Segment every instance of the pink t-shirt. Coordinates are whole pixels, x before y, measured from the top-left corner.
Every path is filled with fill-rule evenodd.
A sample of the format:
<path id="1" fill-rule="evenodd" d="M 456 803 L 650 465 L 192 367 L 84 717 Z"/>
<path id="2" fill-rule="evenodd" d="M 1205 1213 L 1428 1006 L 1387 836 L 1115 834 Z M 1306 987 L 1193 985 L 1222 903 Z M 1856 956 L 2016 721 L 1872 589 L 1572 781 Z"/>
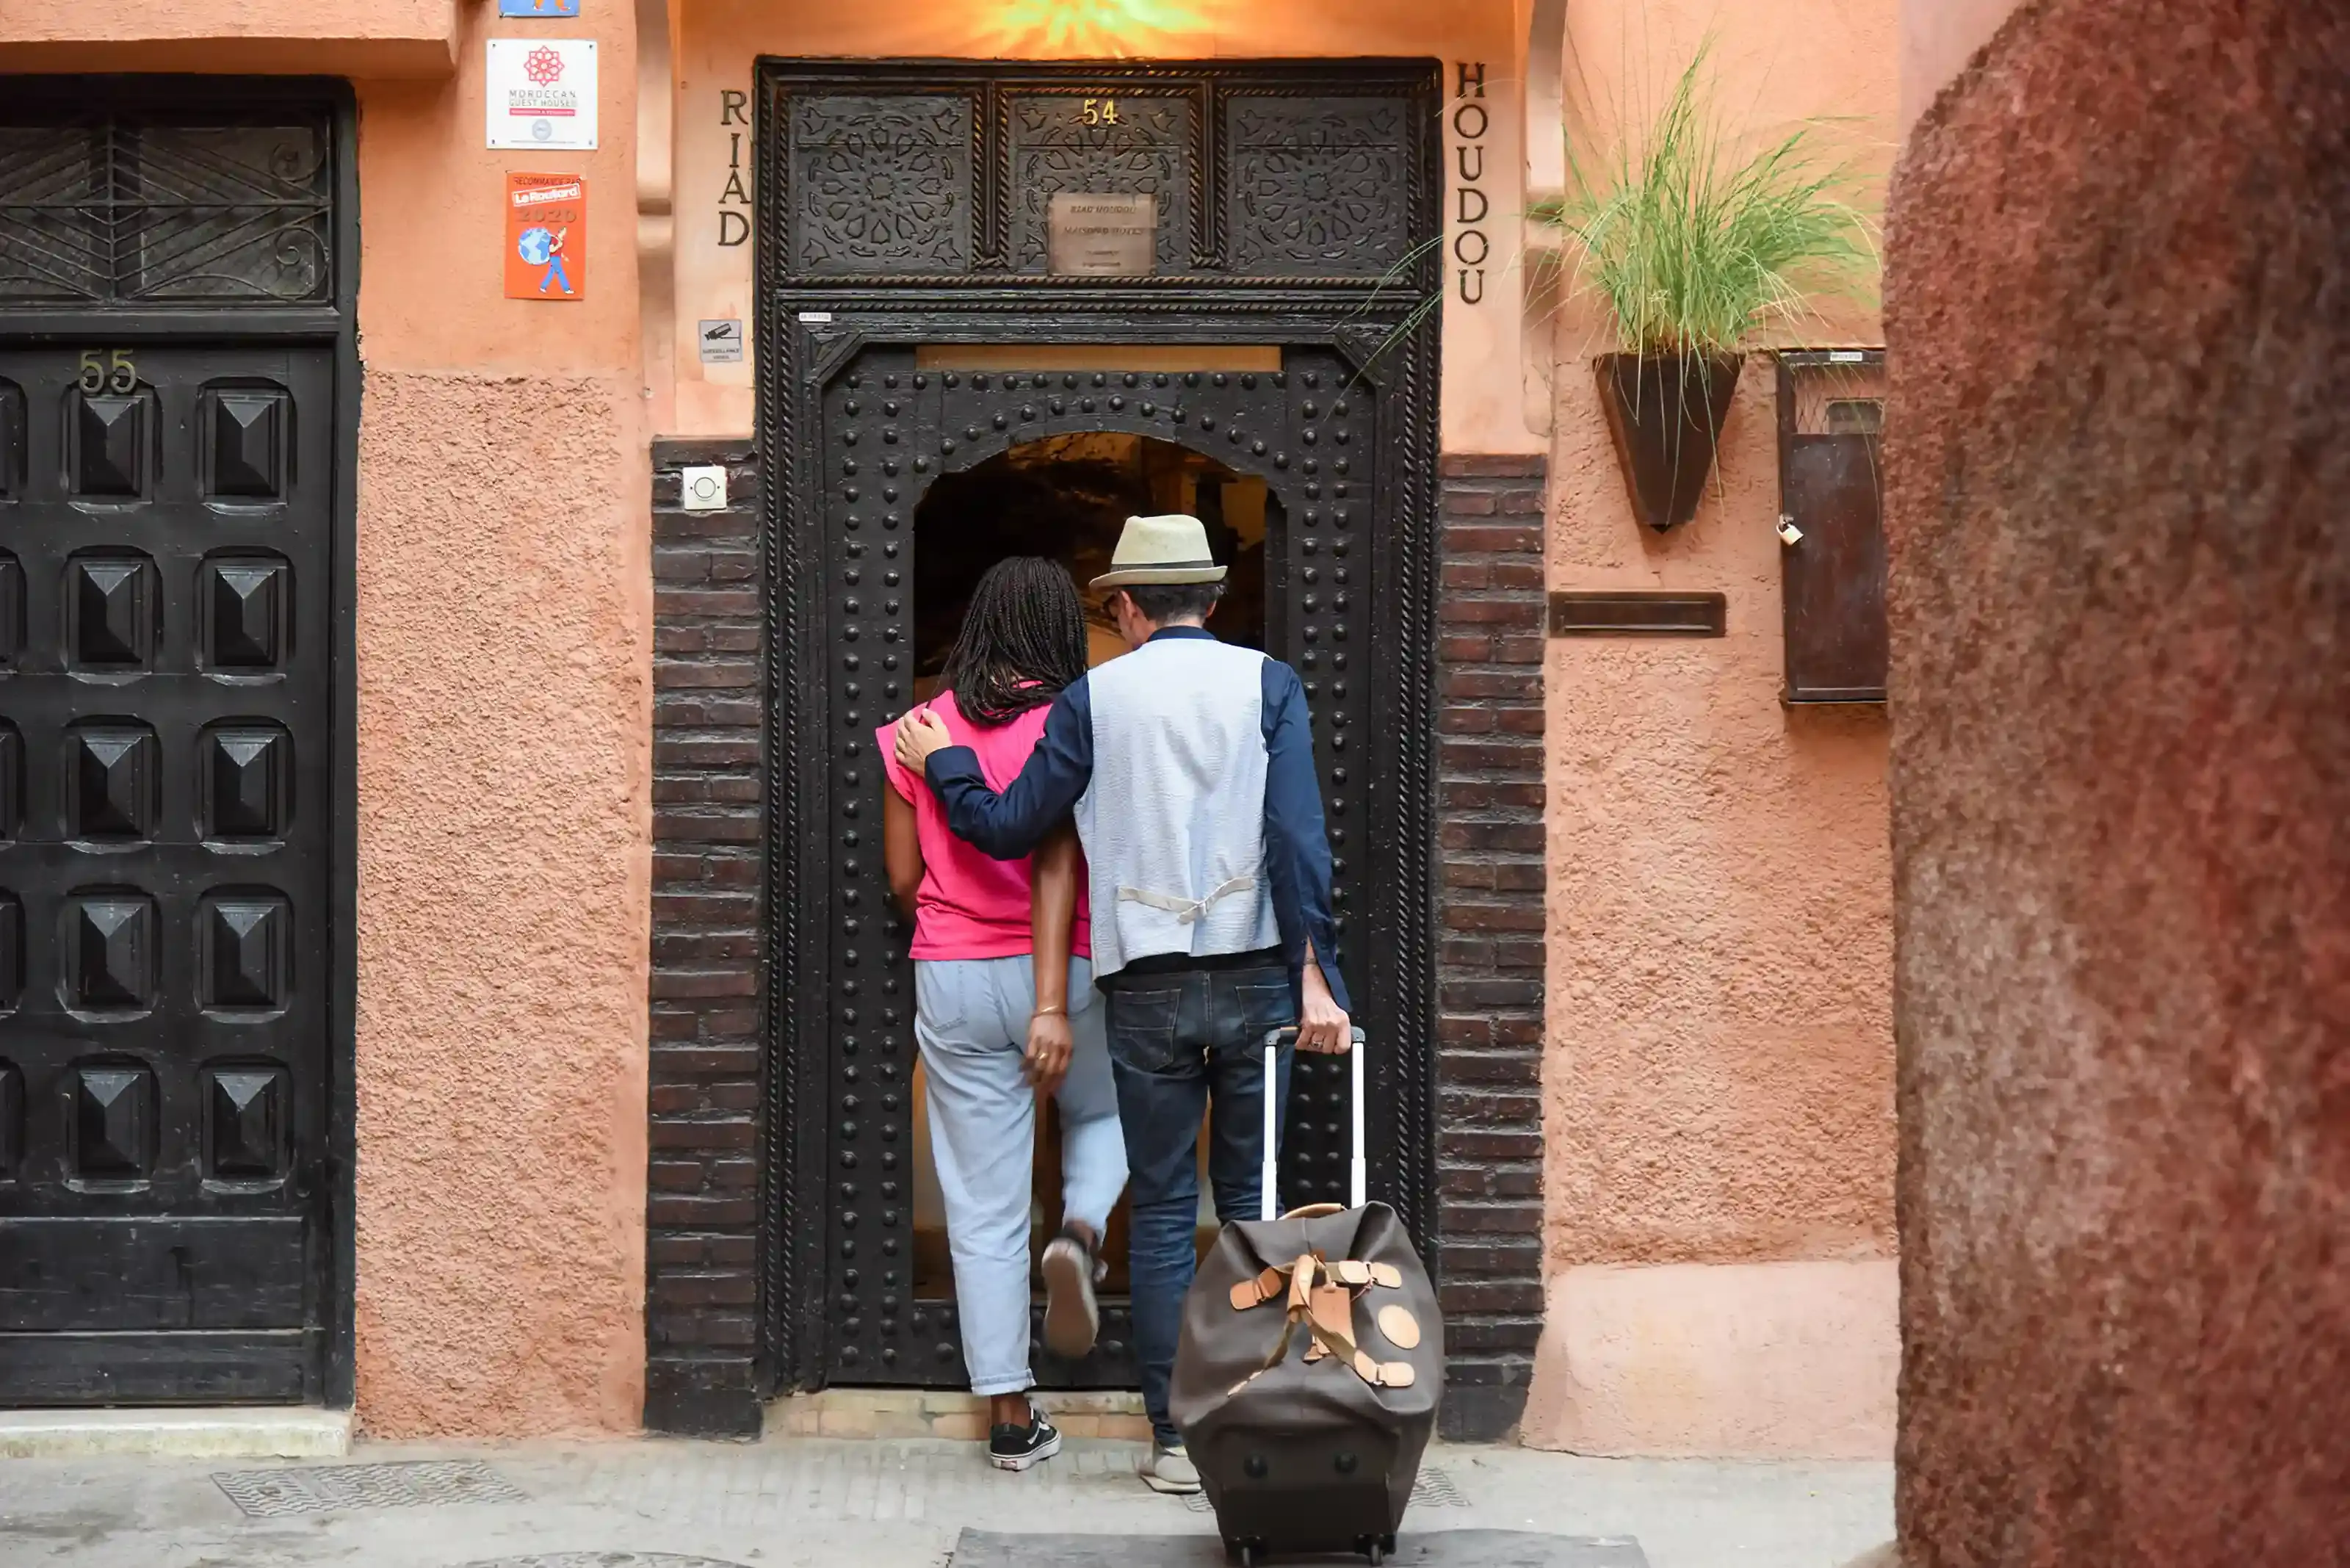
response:
<path id="1" fill-rule="evenodd" d="M 877 741 L 890 783 L 914 807 L 925 871 L 917 897 L 916 927 L 909 955 L 917 960 L 993 959 L 1027 954 L 1032 950 L 1030 860 L 999 861 L 952 835 L 943 806 L 924 779 L 896 762 L 893 723 L 877 730 Z M 945 724 L 953 743 L 972 748 L 988 787 L 1001 792 L 1016 777 L 1042 735 L 1050 704 L 1039 704 L 1002 726 L 978 727 L 961 715 L 951 691 L 941 691 L 927 705 Z M 1090 958 L 1088 906 L 1082 861 L 1070 942 L 1073 955 Z"/>

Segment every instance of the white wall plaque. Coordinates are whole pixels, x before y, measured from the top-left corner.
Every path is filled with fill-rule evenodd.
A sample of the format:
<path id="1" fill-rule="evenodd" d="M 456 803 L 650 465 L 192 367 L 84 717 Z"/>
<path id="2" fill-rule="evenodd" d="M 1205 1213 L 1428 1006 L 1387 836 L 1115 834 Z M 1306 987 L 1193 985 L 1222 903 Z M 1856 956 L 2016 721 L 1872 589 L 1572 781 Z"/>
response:
<path id="1" fill-rule="evenodd" d="M 487 42 L 486 145 L 492 149 L 593 150 L 598 146 L 597 45 L 593 40 L 495 38 Z"/>
<path id="2" fill-rule="evenodd" d="M 1155 271 L 1156 203 L 1155 194 L 1055 192 L 1049 196 L 1047 213 L 1048 270 L 1054 274 L 1077 275 L 1148 276 Z"/>

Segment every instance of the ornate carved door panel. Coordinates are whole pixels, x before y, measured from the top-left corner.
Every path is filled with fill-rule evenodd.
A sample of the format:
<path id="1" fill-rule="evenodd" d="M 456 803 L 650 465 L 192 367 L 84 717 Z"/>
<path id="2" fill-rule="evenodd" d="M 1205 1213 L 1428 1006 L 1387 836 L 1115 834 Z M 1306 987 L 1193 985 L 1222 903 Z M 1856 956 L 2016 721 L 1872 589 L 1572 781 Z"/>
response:
<path id="1" fill-rule="evenodd" d="M 783 281 L 1042 280 L 1045 274 L 1045 216 L 1053 193 L 1150 193 L 1158 199 L 1157 280 L 1192 286 L 1253 279 L 1290 286 L 1386 280 L 1400 292 L 1416 292 L 1422 269 L 1415 246 L 1434 234 L 1436 98 L 1432 62 L 1373 61 L 1351 63 L 1144 62 L 986 67 L 966 63 L 864 67 L 769 62 L 763 75 L 761 201 L 773 244 L 762 247 L 762 275 Z"/>
<path id="2" fill-rule="evenodd" d="M 1344 966 L 1370 1036 L 1372 1187 L 1423 1228 L 1432 1207 L 1431 703 L 1435 399 L 1433 333 L 1414 308 L 1435 283 L 1419 243 L 1435 232 L 1433 64 L 870 68 L 770 65 L 764 81 L 761 377 L 775 671 L 771 984 L 777 1041 L 769 1096 L 768 1355 L 779 1382 L 961 1384 L 963 1366 L 953 1303 L 913 1294 L 913 992 L 903 932 L 889 904 L 880 839 L 883 779 L 871 732 L 912 701 L 916 508 L 931 482 L 1042 436 L 1118 431 L 1186 446 L 1267 485 L 1267 649 L 1298 667 L 1312 705 L 1336 868 Z M 1157 276 L 1077 280 L 1044 276 L 1046 199 L 1056 191 L 1157 196 Z M 1284 1186 L 1293 1201 L 1344 1195 L 1347 1092 L 1337 1067 L 1307 1061 L 1296 1075 L 1284 1144 Z M 1255 344 L 1279 349 L 1279 370 L 1017 369 L 1002 355 L 1071 345 Z M 1132 1386 L 1124 1308 L 1109 1303 L 1097 1352 L 1080 1365 L 1035 1364 L 1054 1386 Z M 922 369 L 924 344 L 990 343 L 997 370 Z"/>
<path id="3" fill-rule="evenodd" d="M 338 333 L 333 117 L 318 104 L 244 123 L 116 116 L 99 91 L 75 97 L 52 124 L 0 124 L 0 1404 L 301 1402 L 348 1397 L 339 1345 L 338 1029 L 348 1030 L 346 824 L 340 703 L 348 361 Z M 249 335 L 220 306 L 289 301 L 320 307 L 292 322 L 264 311 Z"/>
<path id="4" fill-rule="evenodd" d="M 890 907 L 879 839 L 885 783 L 871 732 L 911 705 L 915 510 L 931 481 L 1036 438 L 1104 430 L 1146 435 L 1187 446 L 1267 481 L 1277 599 L 1272 649 L 1300 670 L 1313 709 L 1335 864 L 1341 962 L 1357 994 L 1375 995 L 1357 911 L 1367 907 L 1369 771 L 1362 761 L 1377 675 L 1371 659 L 1380 482 L 1376 391 L 1330 348 L 1292 348 L 1278 372 L 923 372 L 906 345 L 868 347 L 825 376 L 819 388 L 820 638 L 809 676 L 830 743 L 823 786 L 831 862 L 820 929 L 833 935 L 823 985 L 829 1016 L 802 1037 L 826 1055 L 831 1199 L 831 1353 L 838 1376 L 858 1381 L 954 1382 L 962 1365 L 952 1303 L 915 1299 L 912 1288 L 912 983 L 906 929 Z M 1306 1061 L 1295 1076 L 1284 1149 L 1284 1187 L 1302 1202 L 1345 1195 L 1347 1085 L 1328 1064 Z M 1375 1170 L 1383 1192 L 1400 1185 L 1392 1116 L 1412 1054 L 1386 1050 L 1371 1059 Z M 1081 1366 L 1042 1368 L 1056 1383 L 1121 1386 L 1133 1380 L 1123 1306 L 1110 1305 L 1097 1353 Z"/>

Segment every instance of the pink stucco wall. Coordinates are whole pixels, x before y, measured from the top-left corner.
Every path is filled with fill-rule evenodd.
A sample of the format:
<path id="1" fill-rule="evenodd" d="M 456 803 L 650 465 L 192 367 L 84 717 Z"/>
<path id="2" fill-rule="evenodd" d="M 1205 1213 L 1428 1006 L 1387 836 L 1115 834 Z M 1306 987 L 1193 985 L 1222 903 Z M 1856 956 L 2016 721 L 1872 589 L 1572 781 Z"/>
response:
<path id="1" fill-rule="evenodd" d="M 1905 131 L 2018 6 L 2019 0 L 1908 0 L 1901 5 L 1899 47 L 1901 125 Z"/>
<path id="2" fill-rule="evenodd" d="M 1783 707 L 1774 376 L 1760 357 L 1742 374 L 1720 459 L 1720 488 L 1689 526 L 1659 539 L 1631 519 L 1589 377 L 1562 365 L 1548 573 L 1554 588 L 1715 588 L 1728 595 L 1728 637 L 1685 640 L 1555 639 L 1549 654 L 1549 1048 L 1544 1085 L 1550 1314 L 1523 1426 L 1529 1442 L 1594 1452 L 1846 1454 L 1870 1447 L 1841 1425 L 1834 1440 L 1804 1438 L 1742 1373 L 1742 1319 L 1879 1312 L 1878 1339 L 1810 1339 L 1791 1348 L 1817 1400 L 1871 1413 L 1874 1452 L 1889 1450 L 1893 1139 L 1889 990 L 1891 937 L 1885 787 L 1887 719 L 1878 710 Z M 1864 1265 L 1857 1272 L 1777 1276 L 1730 1269 L 1689 1309 L 1659 1318 L 1637 1293 L 1580 1299 L 1560 1281 L 1590 1265 L 1766 1264 L 1830 1259 Z M 1570 1376 L 1575 1339 L 1614 1333 L 1624 1353 Z M 1670 1366 L 1690 1368 L 1669 1418 L 1643 1406 L 1638 1386 L 1675 1380 Z M 1619 1308 L 1633 1314 L 1619 1334 L 1584 1314 Z M 1783 1300 L 1818 1288 L 1809 1308 Z"/>
<path id="3" fill-rule="evenodd" d="M 598 38 L 604 82 L 599 152 L 533 154 L 484 150 L 480 37 L 498 24 L 470 7 L 452 79 L 360 87 L 363 413 L 358 490 L 359 801 L 358 1417 L 376 1435 L 592 1433 L 633 1429 L 641 1409 L 647 950 L 650 900 L 650 568 L 629 136 L 631 21 L 626 7 L 593 7 L 568 33 Z M 585 172 L 591 201 L 587 296 L 574 305 L 502 298 L 504 170 Z"/>
<path id="4" fill-rule="evenodd" d="M 1899 1355 L 1897 1269 L 1889 1260 L 1576 1266 L 1554 1273 L 1545 1295 L 1549 1331 L 1540 1349 L 1536 1385 L 1548 1395 L 1532 1434 L 1539 1446 L 1607 1454 L 1704 1455 L 1731 1458 L 1883 1459 L 1893 1420 Z"/>
<path id="5" fill-rule="evenodd" d="M 1767 356 L 1749 360 L 1724 433 L 1716 488 L 1690 525 L 1659 537 L 1634 522 L 1601 415 L 1589 356 L 1610 346 L 1587 310 L 1559 317 L 1548 577 L 1553 589 L 1707 588 L 1727 594 L 1729 636 L 1717 640 L 1555 639 L 1549 648 L 1549 1045 L 1544 1079 L 1549 1313 L 1523 1429 L 1530 1443 L 1601 1452 L 1846 1455 L 1889 1452 L 1892 1435 L 1893 1126 L 1885 711 L 1783 707 L 1775 374 Z M 1894 110 L 1893 5 L 1812 0 L 1749 16 L 1690 5 L 1569 8 L 1570 120 L 1603 135 L 1637 109 L 1711 30 L 1726 123 L 1769 133 L 1807 116 L 1837 117 L 1846 151 L 1880 164 Z M 1871 311 L 1842 305 L 1788 335 L 1794 342 L 1867 343 L 1877 334 Z M 1850 1334 L 1806 1334 L 1805 1322 L 1856 1324 Z M 1805 1411 L 1783 1397 L 1807 1386 Z"/>
<path id="6" fill-rule="evenodd" d="M 1548 1251 L 1555 1264 L 1752 1261 L 1884 1254 L 1891 1250 L 1890 915 L 1884 779 L 1887 724 L 1879 709 L 1783 707 L 1774 380 L 1767 357 L 1756 357 L 1742 377 L 1720 463 L 1720 489 L 1690 525 L 1659 539 L 1630 518 L 1591 381 L 1564 367 L 1549 572 L 1553 587 L 1717 589 L 1729 595 L 1729 636 L 1715 640 L 1554 639 L 1547 668 L 1554 760 L 1550 784 L 1551 1043 L 1545 1127 L 1552 1199 Z"/>

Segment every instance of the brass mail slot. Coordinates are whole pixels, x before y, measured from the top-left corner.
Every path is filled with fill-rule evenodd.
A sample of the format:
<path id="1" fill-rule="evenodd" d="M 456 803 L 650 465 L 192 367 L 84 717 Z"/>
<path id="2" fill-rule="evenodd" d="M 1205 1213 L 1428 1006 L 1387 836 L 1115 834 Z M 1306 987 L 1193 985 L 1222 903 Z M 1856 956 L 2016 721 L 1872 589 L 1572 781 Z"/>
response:
<path id="1" fill-rule="evenodd" d="M 1549 595 L 1550 634 L 1558 637 L 1662 636 L 1721 637 L 1726 635 L 1726 596 L 1720 592 L 1631 591 L 1560 592 Z"/>

